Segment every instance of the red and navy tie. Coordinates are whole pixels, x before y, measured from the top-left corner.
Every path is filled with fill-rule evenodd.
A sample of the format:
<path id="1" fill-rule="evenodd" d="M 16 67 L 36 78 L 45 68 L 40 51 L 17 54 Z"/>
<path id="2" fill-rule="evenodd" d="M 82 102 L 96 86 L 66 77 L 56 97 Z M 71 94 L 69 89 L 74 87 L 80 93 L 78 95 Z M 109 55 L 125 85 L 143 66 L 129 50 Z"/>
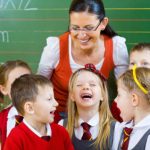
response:
<path id="1" fill-rule="evenodd" d="M 22 121 L 23 120 L 23 116 L 19 115 L 15 115 L 15 126 L 19 125 Z"/>
<path id="2" fill-rule="evenodd" d="M 130 135 L 133 129 L 131 128 L 129 128 L 125 127 L 123 131 L 124 135 L 123 141 L 121 149 L 123 150 L 127 150 L 128 148 L 129 141 Z"/>
<path id="3" fill-rule="evenodd" d="M 83 133 L 82 140 L 92 140 L 92 136 L 90 132 L 90 127 L 91 127 L 88 123 L 84 122 L 80 125 L 83 127 Z"/>

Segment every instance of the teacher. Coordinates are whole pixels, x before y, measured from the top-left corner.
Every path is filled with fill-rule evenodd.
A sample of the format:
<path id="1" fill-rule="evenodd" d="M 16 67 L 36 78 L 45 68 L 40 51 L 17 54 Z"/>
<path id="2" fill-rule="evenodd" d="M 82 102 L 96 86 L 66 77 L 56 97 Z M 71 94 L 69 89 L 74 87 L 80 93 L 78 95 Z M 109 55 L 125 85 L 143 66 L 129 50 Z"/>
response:
<path id="1" fill-rule="evenodd" d="M 70 7 L 69 12 L 69 21 L 70 19 L 69 27 L 69 31 L 63 34 L 59 37 L 47 37 L 47 45 L 44 47 L 39 64 L 38 73 L 45 76 L 51 80 L 53 84 L 54 88 L 54 94 L 55 98 L 59 104 L 57 111 L 62 118 L 64 118 L 66 114 L 67 110 L 68 84 L 69 79 L 71 75 L 75 70 L 79 68 L 83 68 L 85 64 L 89 64 L 90 63 L 94 64 L 104 77 L 108 79 L 110 71 L 114 69 L 115 76 L 116 78 L 128 68 L 128 53 L 124 38 L 117 35 L 108 24 L 109 20 L 106 16 L 104 6 L 102 0 L 73 0 Z"/>

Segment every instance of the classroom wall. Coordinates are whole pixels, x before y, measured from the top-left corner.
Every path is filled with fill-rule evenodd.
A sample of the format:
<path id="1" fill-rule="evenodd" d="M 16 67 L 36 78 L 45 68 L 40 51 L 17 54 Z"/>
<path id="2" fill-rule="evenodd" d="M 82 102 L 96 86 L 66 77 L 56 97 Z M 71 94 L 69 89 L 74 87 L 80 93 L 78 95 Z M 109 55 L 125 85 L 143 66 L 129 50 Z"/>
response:
<path id="1" fill-rule="evenodd" d="M 41 53 L 43 48 L 46 43 L 46 37 L 51 36 L 57 36 L 66 31 L 68 27 L 68 10 L 71 0 L 0 0 L 0 62 L 15 59 L 21 59 L 29 63 L 35 73 L 36 72 Z M 150 42 L 150 0 L 104 0 L 106 10 L 106 14 L 110 19 L 110 23 L 116 32 L 121 35 L 125 37 L 127 41 L 127 46 L 129 50 L 135 43 L 141 42 Z"/>

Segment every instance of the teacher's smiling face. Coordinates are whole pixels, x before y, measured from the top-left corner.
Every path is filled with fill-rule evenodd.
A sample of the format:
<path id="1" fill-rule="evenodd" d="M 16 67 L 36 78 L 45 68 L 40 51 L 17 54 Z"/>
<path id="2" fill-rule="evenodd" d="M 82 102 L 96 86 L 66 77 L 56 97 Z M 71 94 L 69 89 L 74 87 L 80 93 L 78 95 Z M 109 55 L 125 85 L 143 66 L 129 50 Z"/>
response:
<path id="1" fill-rule="evenodd" d="M 70 15 L 70 27 L 69 27 L 73 44 L 75 48 L 81 49 L 84 50 L 95 49 L 93 48 L 97 47 L 100 36 L 100 31 L 104 29 L 106 27 L 108 20 L 109 19 L 105 18 L 101 21 L 97 18 L 97 15 L 86 12 L 72 12 Z"/>

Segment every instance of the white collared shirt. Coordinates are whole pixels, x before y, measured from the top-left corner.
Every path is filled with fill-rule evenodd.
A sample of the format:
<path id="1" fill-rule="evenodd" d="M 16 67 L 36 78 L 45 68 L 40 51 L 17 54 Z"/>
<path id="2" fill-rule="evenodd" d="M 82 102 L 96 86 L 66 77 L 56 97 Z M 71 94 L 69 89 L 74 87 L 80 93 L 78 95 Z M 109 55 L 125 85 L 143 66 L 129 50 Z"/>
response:
<path id="1" fill-rule="evenodd" d="M 8 118 L 7 123 L 7 131 L 6 135 L 8 138 L 8 136 L 10 132 L 15 126 L 16 122 L 15 119 L 15 115 L 18 115 L 18 113 L 15 107 L 13 107 L 15 106 L 11 107 L 8 113 L 7 120 Z"/>
<path id="2" fill-rule="evenodd" d="M 6 132 L 7 136 L 8 138 L 8 136 L 11 131 L 15 126 L 16 122 L 15 119 L 15 115 L 18 115 L 18 113 L 15 107 L 13 107 L 15 106 L 11 107 L 8 113 L 7 119 L 8 117 L 7 124 L 7 134 Z M 23 119 L 23 121 L 29 129 L 33 132 L 38 136 L 40 137 L 43 136 L 39 134 L 41 133 L 39 133 L 33 128 Z M 46 124 L 47 134 L 49 136 L 51 136 L 51 128 L 49 124 Z"/>
<path id="3" fill-rule="evenodd" d="M 24 124 L 34 133 L 39 137 L 40 137 L 44 136 L 42 135 L 29 124 L 28 123 L 24 118 L 23 120 Z M 49 123 L 47 123 L 46 126 L 46 131 L 47 131 L 46 135 L 51 137 L 52 133 L 51 128 Z"/>
<path id="4" fill-rule="evenodd" d="M 99 113 L 98 112 L 87 122 L 90 126 L 91 124 L 90 132 L 92 135 L 92 139 L 96 139 L 98 135 L 99 131 Z M 78 123 L 80 126 L 74 129 L 75 135 L 78 139 L 81 139 L 83 134 L 83 126 L 82 128 L 81 123 L 85 122 L 79 117 Z M 58 124 L 63 126 L 64 119 L 63 121 L 63 119 L 59 121 Z"/>
<path id="5" fill-rule="evenodd" d="M 113 143 L 112 150 L 117 150 L 119 143 L 122 131 L 124 127 L 132 127 L 133 129 L 132 133 L 131 133 L 129 142 L 128 149 L 129 150 L 133 149 L 138 142 L 139 142 L 142 137 L 150 128 L 150 115 L 147 116 L 135 125 L 133 127 L 133 121 L 132 121 L 129 123 L 124 123 L 126 122 L 121 123 L 117 122 L 115 126 L 114 134 Z M 150 134 L 147 139 L 146 146 L 145 145 L 145 150 L 149 150 L 150 148 Z"/>
<path id="6" fill-rule="evenodd" d="M 97 113 L 87 122 L 91 127 L 90 128 L 90 132 L 92 135 L 92 139 L 96 139 L 98 135 L 99 131 L 99 113 Z M 79 117 L 78 123 L 80 126 L 74 129 L 75 133 L 75 136 L 79 139 L 81 139 L 83 135 L 83 127 L 81 125 L 84 121 Z"/>

